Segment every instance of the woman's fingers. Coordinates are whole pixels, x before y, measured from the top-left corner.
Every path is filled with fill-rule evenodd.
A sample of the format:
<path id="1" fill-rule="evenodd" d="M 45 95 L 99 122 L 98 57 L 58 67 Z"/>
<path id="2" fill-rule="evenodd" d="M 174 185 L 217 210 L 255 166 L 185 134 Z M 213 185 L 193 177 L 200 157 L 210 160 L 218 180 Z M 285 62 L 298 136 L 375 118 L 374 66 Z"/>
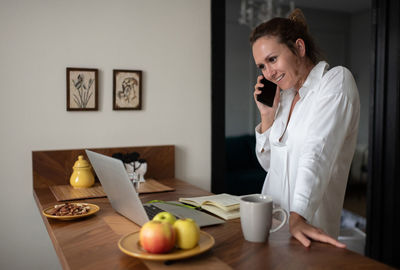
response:
<path id="1" fill-rule="evenodd" d="M 264 86 L 261 82 L 260 82 L 263 77 L 263 75 L 262 77 L 261 75 L 257 77 L 257 82 L 255 86 L 255 91 L 260 91 L 260 93 L 262 92 L 258 89 L 261 88 Z"/>
<path id="2" fill-rule="evenodd" d="M 341 248 L 345 248 L 346 246 L 346 245 L 342 243 L 331 237 L 325 233 L 321 230 L 317 228 L 313 229 L 315 230 L 307 231 L 307 233 L 306 233 L 308 237 L 316 241 L 327 243 L 335 246 Z"/>
<path id="3" fill-rule="evenodd" d="M 328 243 L 340 248 L 345 248 L 346 246 L 346 245 L 327 235 L 323 234 L 319 236 L 320 240 L 318 241 Z"/>
<path id="4" fill-rule="evenodd" d="M 310 246 L 312 240 L 327 243 L 340 248 L 344 248 L 347 246 L 342 243 L 331 237 L 322 230 L 307 223 L 304 218 L 295 212 L 291 212 L 290 221 L 289 219 L 290 230 L 291 234 L 306 247 Z"/>
<path id="5" fill-rule="evenodd" d="M 311 242 L 303 233 L 299 232 L 294 235 L 293 236 L 302 244 L 306 247 L 309 247 L 311 243 Z"/>
<path id="6" fill-rule="evenodd" d="M 260 84 L 256 84 L 255 86 L 255 90 L 254 93 L 256 94 L 260 94 L 262 91 L 258 88 L 260 88 L 264 85 Z"/>
<path id="7" fill-rule="evenodd" d="M 262 91 L 258 89 L 260 88 L 264 85 L 260 83 L 257 83 L 255 86 L 255 90 L 253 94 L 254 98 L 256 102 L 257 103 L 258 103 L 257 96 L 258 95 L 262 93 Z"/>

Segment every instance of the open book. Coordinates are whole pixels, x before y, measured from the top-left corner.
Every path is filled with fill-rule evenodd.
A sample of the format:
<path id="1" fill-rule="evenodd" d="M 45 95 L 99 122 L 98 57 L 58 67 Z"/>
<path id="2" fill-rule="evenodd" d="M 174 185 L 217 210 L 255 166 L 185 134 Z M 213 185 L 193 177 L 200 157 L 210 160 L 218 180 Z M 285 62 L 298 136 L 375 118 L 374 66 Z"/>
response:
<path id="1" fill-rule="evenodd" d="M 199 207 L 220 217 L 226 220 L 238 218 L 240 217 L 239 207 L 240 205 L 239 196 L 231 195 L 224 193 L 220 194 L 207 196 L 198 197 L 186 198 L 179 198 L 179 201 L 188 204 Z"/>

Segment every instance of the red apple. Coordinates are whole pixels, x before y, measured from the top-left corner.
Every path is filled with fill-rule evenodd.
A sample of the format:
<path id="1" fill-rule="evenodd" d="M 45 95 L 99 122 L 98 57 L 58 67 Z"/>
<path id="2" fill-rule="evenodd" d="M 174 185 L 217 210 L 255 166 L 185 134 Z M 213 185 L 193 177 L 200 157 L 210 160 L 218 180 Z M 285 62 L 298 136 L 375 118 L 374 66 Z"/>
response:
<path id="1" fill-rule="evenodd" d="M 163 222 L 157 221 L 152 220 L 144 224 L 140 231 L 139 237 L 141 246 L 148 252 L 157 254 L 161 253 L 165 253 L 169 251 L 174 247 L 175 243 L 175 239 L 176 235 L 175 230 L 171 224 L 167 222 Z"/>

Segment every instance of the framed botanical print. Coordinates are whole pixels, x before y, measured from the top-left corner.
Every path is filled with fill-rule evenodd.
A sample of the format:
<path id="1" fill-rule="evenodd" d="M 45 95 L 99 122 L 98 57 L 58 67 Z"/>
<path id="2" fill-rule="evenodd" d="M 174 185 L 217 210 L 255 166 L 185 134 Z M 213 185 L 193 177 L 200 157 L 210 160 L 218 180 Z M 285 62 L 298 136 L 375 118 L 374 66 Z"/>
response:
<path id="1" fill-rule="evenodd" d="M 136 70 L 113 70 L 113 110 L 140 110 L 142 106 L 141 102 L 142 100 L 142 71 Z"/>
<path id="2" fill-rule="evenodd" d="M 69 67 L 66 69 L 67 93 L 67 111 L 94 111 L 98 110 L 98 69 L 79 68 L 75 68 Z"/>

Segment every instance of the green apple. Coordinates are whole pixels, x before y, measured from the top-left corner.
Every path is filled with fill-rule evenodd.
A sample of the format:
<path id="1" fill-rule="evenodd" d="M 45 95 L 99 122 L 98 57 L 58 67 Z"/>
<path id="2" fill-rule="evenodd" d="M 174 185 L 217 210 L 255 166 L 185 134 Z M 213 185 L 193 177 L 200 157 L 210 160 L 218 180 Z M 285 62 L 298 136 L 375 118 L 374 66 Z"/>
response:
<path id="1" fill-rule="evenodd" d="M 161 212 L 154 216 L 154 218 L 152 220 L 164 222 L 167 222 L 171 224 L 172 225 L 174 224 L 176 220 L 175 216 L 168 212 Z"/>
<path id="2" fill-rule="evenodd" d="M 179 219 L 174 223 L 173 227 L 175 228 L 176 232 L 176 246 L 182 249 L 190 249 L 195 247 L 198 243 L 200 236 L 200 231 L 199 227 L 195 221 L 189 218 L 185 218 L 187 219 Z"/>

